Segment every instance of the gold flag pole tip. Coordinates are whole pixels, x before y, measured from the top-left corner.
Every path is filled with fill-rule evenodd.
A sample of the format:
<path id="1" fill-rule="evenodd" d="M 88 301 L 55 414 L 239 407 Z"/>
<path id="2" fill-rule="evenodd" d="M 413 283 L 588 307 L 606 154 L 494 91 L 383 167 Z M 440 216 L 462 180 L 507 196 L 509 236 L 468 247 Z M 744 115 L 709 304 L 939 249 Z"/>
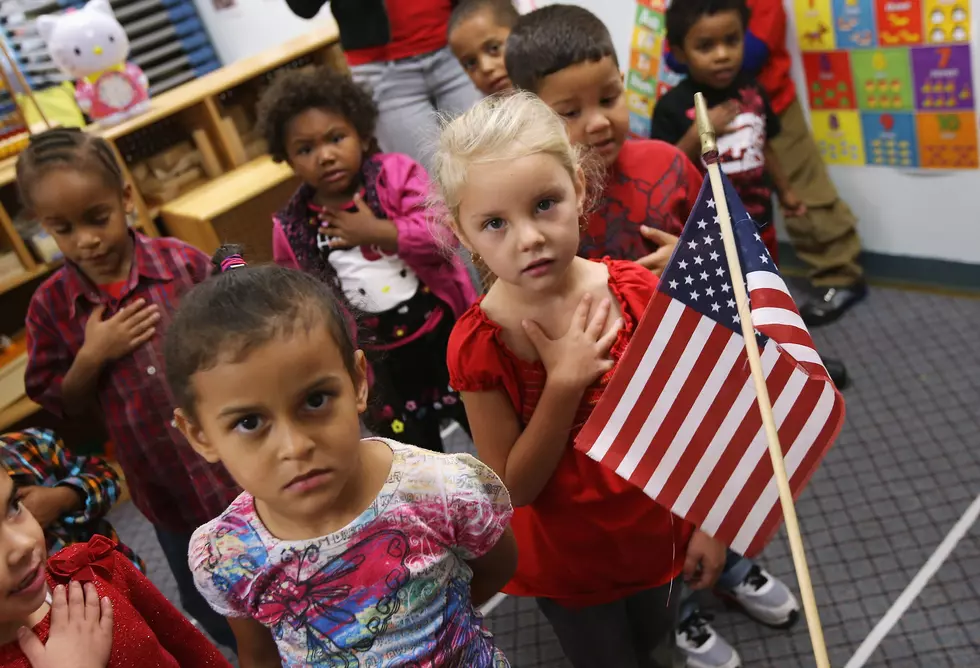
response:
<path id="1" fill-rule="evenodd" d="M 708 112 L 707 104 L 703 93 L 697 92 L 694 99 L 695 105 L 695 115 L 696 123 L 701 144 L 701 153 L 706 163 L 712 163 L 718 161 L 718 154 L 716 138 L 716 133 L 711 122 Z"/>

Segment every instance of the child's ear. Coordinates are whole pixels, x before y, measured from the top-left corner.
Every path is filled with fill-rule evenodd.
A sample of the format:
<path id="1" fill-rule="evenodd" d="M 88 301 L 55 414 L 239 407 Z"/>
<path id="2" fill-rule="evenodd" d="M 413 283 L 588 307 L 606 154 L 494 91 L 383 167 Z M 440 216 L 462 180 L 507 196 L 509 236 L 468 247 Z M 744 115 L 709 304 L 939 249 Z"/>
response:
<path id="1" fill-rule="evenodd" d="M 369 387 L 367 362 L 363 351 L 357 350 L 355 353 L 355 365 L 357 372 L 357 377 L 353 379 L 355 382 L 355 396 L 358 413 L 364 413 L 367 409 L 368 393 Z"/>
<path id="2" fill-rule="evenodd" d="M 587 186 L 586 177 L 583 169 L 579 165 L 576 169 L 575 177 L 573 181 L 576 197 L 577 208 L 580 216 L 584 215 L 585 203 L 587 192 Z"/>
<path id="3" fill-rule="evenodd" d="M 124 210 L 127 214 L 132 214 L 135 208 L 135 204 L 133 194 L 133 189 L 131 184 L 127 182 L 123 185 L 122 194 L 122 199 Z"/>
<path id="4" fill-rule="evenodd" d="M 220 458 L 216 450 L 209 442 L 201 427 L 181 409 L 177 408 L 174 412 L 174 417 L 177 427 L 185 437 L 195 451 L 199 454 L 207 461 L 211 463 L 220 463 Z"/>

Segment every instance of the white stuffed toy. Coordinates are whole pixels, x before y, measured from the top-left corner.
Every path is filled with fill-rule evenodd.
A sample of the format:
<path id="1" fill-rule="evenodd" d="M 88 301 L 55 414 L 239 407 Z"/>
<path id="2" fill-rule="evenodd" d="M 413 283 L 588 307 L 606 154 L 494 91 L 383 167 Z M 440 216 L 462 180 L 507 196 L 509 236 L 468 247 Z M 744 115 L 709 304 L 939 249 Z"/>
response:
<path id="1" fill-rule="evenodd" d="M 90 0 L 82 9 L 69 11 L 60 15 L 47 15 L 37 18 L 37 29 L 47 45 L 54 62 L 61 70 L 76 80 L 75 98 L 80 107 L 89 117 L 110 126 L 149 108 L 148 79 L 136 64 L 126 62 L 130 45 L 125 31 L 115 17 L 108 0 Z"/>

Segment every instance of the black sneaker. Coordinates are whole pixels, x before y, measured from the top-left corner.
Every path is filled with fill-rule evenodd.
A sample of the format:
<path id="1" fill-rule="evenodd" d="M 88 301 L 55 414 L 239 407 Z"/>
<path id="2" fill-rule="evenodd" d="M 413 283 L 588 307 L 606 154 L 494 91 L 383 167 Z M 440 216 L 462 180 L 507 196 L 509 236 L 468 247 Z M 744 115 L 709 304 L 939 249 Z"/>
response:
<path id="1" fill-rule="evenodd" d="M 812 326 L 818 326 L 831 323 L 838 319 L 852 306 L 867 296 L 867 286 L 862 282 L 852 286 L 824 288 L 816 289 L 812 298 L 803 305 L 800 311 L 801 316 L 806 324 Z"/>

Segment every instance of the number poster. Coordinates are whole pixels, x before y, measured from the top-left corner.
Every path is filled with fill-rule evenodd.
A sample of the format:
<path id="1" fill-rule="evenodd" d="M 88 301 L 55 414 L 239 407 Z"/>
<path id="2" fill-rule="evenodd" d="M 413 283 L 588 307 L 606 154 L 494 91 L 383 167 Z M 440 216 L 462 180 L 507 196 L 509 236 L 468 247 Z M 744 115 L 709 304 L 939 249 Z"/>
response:
<path id="1" fill-rule="evenodd" d="M 970 40 L 971 11 L 970 0 L 794 0 L 799 43 L 801 47 L 814 135 L 827 164 L 935 169 L 976 169 L 978 165 L 977 117 Z"/>

